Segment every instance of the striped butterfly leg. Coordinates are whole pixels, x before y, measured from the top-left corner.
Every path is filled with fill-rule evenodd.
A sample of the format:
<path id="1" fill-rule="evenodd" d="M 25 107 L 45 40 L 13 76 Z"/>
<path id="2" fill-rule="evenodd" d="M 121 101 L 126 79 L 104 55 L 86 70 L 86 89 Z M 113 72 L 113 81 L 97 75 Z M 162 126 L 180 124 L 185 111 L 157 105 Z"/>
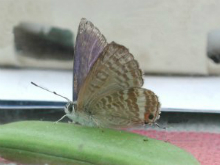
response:
<path id="1" fill-rule="evenodd" d="M 138 125 L 151 124 L 158 120 L 160 116 L 160 103 L 157 96 L 151 91 L 146 89 L 140 88 L 128 88 L 130 89 L 114 92 L 99 99 L 94 102 L 94 105 L 91 105 L 90 113 L 91 113 L 93 118 L 97 121 L 98 125 L 101 125 L 105 127 L 111 127 L 115 128 L 120 127 L 129 127 Z"/>

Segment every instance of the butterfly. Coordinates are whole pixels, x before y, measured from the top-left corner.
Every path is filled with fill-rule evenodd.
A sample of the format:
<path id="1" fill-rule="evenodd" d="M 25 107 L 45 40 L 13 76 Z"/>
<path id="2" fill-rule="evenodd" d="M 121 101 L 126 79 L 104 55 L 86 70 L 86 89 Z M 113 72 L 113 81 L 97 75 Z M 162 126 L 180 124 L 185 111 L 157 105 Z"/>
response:
<path id="1" fill-rule="evenodd" d="M 80 23 L 78 29 L 74 53 L 73 89 L 73 101 L 66 98 L 68 101 L 64 109 L 66 115 L 74 122 L 78 123 L 82 125 L 91 126 L 116 128 L 119 127 L 129 127 L 155 123 L 160 117 L 160 103 L 156 94 L 148 89 L 141 88 L 143 84 L 142 72 L 139 67 L 139 65 L 127 48 L 114 42 L 108 43 L 105 38 L 98 29 L 89 21 L 84 18 L 82 18 Z"/>

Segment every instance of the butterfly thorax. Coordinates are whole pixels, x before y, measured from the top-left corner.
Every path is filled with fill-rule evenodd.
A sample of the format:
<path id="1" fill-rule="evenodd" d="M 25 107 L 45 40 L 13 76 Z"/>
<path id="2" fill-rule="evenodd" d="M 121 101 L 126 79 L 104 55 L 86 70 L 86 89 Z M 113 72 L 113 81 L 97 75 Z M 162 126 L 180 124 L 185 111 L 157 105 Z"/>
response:
<path id="1" fill-rule="evenodd" d="M 91 126 L 97 126 L 97 125 L 94 121 L 91 115 L 87 113 L 85 113 L 82 111 L 78 111 L 77 108 L 77 104 L 72 102 L 68 102 L 65 107 L 64 109 L 67 117 L 71 119 L 74 123 L 78 123 L 82 125 Z"/>

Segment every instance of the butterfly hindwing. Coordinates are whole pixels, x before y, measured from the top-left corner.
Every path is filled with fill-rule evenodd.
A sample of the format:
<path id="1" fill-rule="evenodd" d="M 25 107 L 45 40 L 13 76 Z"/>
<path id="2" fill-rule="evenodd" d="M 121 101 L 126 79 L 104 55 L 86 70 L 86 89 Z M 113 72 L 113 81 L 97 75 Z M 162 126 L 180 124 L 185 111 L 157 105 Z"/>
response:
<path id="1" fill-rule="evenodd" d="M 75 48 L 74 53 L 74 78 L 73 97 L 73 101 L 77 100 L 78 94 L 81 87 L 86 77 L 94 63 L 107 44 L 105 37 L 101 34 L 99 30 L 90 22 L 83 18 L 80 23 L 79 25 Z"/>
<path id="2" fill-rule="evenodd" d="M 158 119 L 159 117 L 159 112 L 160 104 L 158 100 L 158 97 L 151 91 L 146 89 L 140 88 L 128 88 L 130 89 L 115 92 L 98 99 L 96 99 L 90 107 L 91 114 L 95 121 L 96 121 L 97 125 L 107 127 L 115 127 L 119 126 L 121 127 L 126 126 L 143 125 L 147 123 L 152 123 Z"/>

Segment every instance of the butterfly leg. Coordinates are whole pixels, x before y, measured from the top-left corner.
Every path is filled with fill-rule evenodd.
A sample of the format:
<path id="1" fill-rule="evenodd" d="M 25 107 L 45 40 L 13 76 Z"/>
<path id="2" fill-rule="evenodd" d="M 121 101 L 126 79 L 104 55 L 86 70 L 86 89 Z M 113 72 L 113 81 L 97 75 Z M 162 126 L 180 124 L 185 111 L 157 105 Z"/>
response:
<path id="1" fill-rule="evenodd" d="M 101 132 L 104 132 L 103 128 L 105 128 L 100 125 L 102 124 L 98 124 L 100 123 L 93 117 L 92 116 L 91 114 L 90 116 L 90 120 L 91 120 L 97 125 L 95 126 L 101 130 Z"/>
<path id="2" fill-rule="evenodd" d="M 154 123 L 158 128 L 166 130 L 166 127 L 161 126 L 157 123 L 156 122 Z"/>
<path id="3" fill-rule="evenodd" d="M 68 121 L 68 124 L 75 124 L 75 122 L 73 121 Z"/>
<path id="4" fill-rule="evenodd" d="M 98 128 L 100 126 L 97 120 L 91 115 L 89 115 L 90 120 L 94 123 L 95 123 L 95 124 Z"/>
<path id="5" fill-rule="evenodd" d="M 58 120 L 54 123 L 56 124 L 65 118 L 67 115 L 62 116 L 59 120 Z"/>
<path id="6" fill-rule="evenodd" d="M 78 125 L 82 125 L 78 122 L 74 121 L 68 121 L 68 123 Z"/>

